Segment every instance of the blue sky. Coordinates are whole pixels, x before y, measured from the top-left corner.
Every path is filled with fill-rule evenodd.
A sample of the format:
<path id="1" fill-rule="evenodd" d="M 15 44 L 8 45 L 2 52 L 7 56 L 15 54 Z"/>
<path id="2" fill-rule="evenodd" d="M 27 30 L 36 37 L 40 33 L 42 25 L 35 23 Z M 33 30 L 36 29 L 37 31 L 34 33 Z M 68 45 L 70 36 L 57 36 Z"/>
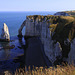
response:
<path id="1" fill-rule="evenodd" d="M 75 10 L 75 0 L 0 0 L 0 11 L 60 11 L 71 10 Z"/>

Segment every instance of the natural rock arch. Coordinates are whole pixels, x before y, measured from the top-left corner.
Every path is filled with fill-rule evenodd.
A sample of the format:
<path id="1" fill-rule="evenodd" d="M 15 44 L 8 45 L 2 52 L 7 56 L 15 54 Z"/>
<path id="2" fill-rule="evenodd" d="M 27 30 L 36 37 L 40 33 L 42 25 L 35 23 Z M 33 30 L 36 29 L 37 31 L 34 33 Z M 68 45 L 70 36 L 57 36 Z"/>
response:
<path id="1" fill-rule="evenodd" d="M 20 27 L 18 31 L 18 35 L 21 36 L 22 36 L 22 31 L 26 23 L 26 20 L 25 20 Z"/>

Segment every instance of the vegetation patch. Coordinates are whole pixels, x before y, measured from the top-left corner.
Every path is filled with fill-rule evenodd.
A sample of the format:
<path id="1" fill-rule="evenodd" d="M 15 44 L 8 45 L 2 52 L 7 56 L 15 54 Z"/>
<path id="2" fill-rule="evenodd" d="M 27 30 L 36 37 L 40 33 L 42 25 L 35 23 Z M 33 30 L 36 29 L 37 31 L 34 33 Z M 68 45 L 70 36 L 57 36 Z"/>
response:
<path id="1" fill-rule="evenodd" d="M 75 17 L 75 10 L 73 11 L 63 11 L 69 14 L 74 17 Z"/>
<path id="2" fill-rule="evenodd" d="M 61 66 L 57 65 L 57 68 L 53 67 L 47 68 L 48 67 L 43 68 L 45 67 L 36 67 L 31 70 L 29 66 L 27 71 L 27 68 L 26 67 L 18 70 L 17 69 L 14 75 L 75 75 L 75 67 L 72 65 L 66 65 L 68 66 L 64 65 L 66 66 Z M 5 75 L 13 75 L 7 71 L 6 73 L 5 71 Z"/>
<path id="3" fill-rule="evenodd" d="M 75 18 L 70 16 L 57 16 L 59 17 L 54 19 L 56 20 L 53 19 L 53 24 L 52 24 L 49 26 L 51 30 L 54 34 L 53 33 L 52 39 L 55 40 L 60 43 L 60 44 L 62 48 L 62 60 L 65 56 L 66 59 L 68 56 L 69 51 L 70 52 L 71 45 L 71 41 L 74 39 L 75 35 Z M 67 40 L 68 38 L 69 40 L 70 41 Z"/>

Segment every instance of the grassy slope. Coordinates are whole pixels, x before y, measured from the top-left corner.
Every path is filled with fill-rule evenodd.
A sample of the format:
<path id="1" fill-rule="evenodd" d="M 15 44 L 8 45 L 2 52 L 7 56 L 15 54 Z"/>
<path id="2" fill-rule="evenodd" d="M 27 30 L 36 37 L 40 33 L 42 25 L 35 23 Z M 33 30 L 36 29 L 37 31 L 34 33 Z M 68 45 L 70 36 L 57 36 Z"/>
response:
<path id="1" fill-rule="evenodd" d="M 60 42 L 62 49 L 62 58 L 63 56 L 62 60 L 65 56 L 67 59 L 68 55 L 69 51 L 70 51 L 70 47 L 71 47 L 69 42 L 66 40 L 69 39 L 71 43 L 72 40 L 75 36 L 75 18 L 70 16 L 58 16 L 60 17 L 56 16 L 59 18 L 53 20 L 53 22 L 50 26 L 51 30 L 53 28 L 52 32 L 53 31 L 54 32 L 54 36 L 53 34 L 52 39 L 57 41 Z M 66 43 L 63 42 L 66 41 Z M 55 25 L 55 26 L 54 27 L 54 25 Z"/>
<path id="2" fill-rule="evenodd" d="M 64 11 L 67 13 L 74 17 L 75 17 L 75 11 Z"/>
<path id="3" fill-rule="evenodd" d="M 74 26 L 75 26 L 75 23 L 74 22 L 75 19 L 73 17 L 70 17 L 70 16 L 61 16 L 55 21 L 55 25 L 56 26 L 54 31 L 56 33 L 54 34 L 53 39 L 56 39 L 57 41 L 60 41 L 60 40 L 66 40 L 67 38 L 69 38 L 69 40 L 71 41 L 73 38 L 74 37 Z M 52 27 L 52 25 L 49 26 Z M 56 25 L 57 24 L 57 25 Z M 54 26 L 53 27 L 54 27 Z"/>

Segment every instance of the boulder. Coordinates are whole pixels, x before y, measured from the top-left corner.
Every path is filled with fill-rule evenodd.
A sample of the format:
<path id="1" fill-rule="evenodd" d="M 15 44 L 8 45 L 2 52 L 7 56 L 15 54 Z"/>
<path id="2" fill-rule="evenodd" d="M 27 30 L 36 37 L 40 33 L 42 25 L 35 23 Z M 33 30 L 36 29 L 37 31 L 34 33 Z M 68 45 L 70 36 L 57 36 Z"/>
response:
<path id="1" fill-rule="evenodd" d="M 1 35 L 0 41 L 10 41 L 10 37 L 8 28 L 6 24 L 4 22 Z"/>

